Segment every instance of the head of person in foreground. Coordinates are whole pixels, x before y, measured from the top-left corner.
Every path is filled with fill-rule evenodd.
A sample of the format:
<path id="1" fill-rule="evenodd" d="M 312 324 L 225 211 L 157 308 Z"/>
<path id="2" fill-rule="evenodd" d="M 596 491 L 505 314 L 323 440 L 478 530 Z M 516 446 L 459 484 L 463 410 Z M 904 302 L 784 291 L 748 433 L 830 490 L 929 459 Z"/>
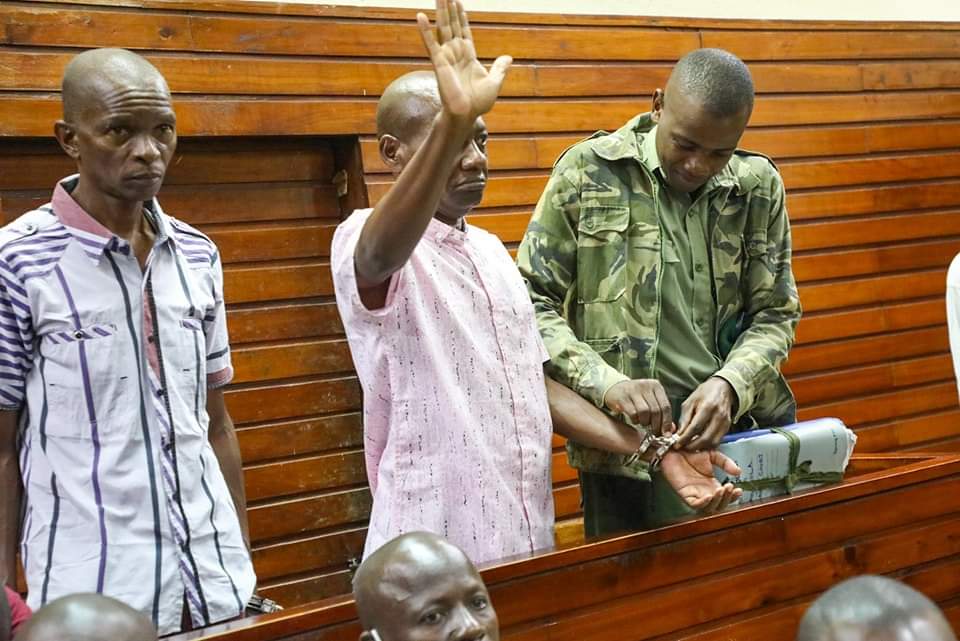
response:
<path id="1" fill-rule="evenodd" d="M 378 549 L 361 564 L 354 579 L 354 596 L 363 631 L 359 641 L 499 641 L 499 622 L 483 581 L 473 564 L 460 549 L 435 534 L 414 531 L 395 538 Z"/>
<path id="2" fill-rule="evenodd" d="M 158 641 L 157 631 L 149 619 L 140 612 L 115 599 L 98 594 L 71 594 L 52 601 L 36 612 L 33 616 L 17 633 L 16 641 Z"/>
<path id="3" fill-rule="evenodd" d="M 802 619 L 799 627 L 797 641 L 956 641 L 956 636 L 938 606 L 926 596 L 901 582 L 880 576 L 865 575 L 843 581 L 820 596 L 809 608 Z"/>

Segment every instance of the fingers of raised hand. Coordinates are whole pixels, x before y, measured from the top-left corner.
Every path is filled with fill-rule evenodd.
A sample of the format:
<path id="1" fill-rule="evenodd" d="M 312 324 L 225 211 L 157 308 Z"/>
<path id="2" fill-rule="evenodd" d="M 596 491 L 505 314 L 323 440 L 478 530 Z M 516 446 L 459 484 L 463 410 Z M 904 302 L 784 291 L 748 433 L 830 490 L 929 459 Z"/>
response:
<path id="1" fill-rule="evenodd" d="M 449 0 L 449 11 L 452 36 L 455 38 L 463 38 L 463 33 L 461 21 L 461 16 L 463 16 L 463 9 L 457 0 Z"/>
<path id="2" fill-rule="evenodd" d="M 432 60 L 439 51 L 439 46 L 434 35 L 433 30 L 426 15 L 418 12 L 417 17 L 418 27 L 423 42 Z"/>
<path id="3" fill-rule="evenodd" d="M 453 32 L 450 0 L 437 0 L 437 5 L 436 9 L 437 17 L 437 25 L 440 37 L 440 44 L 448 42 L 453 39 Z"/>
<path id="4" fill-rule="evenodd" d="M 467 17 L 467 14 L 461 1 L 457 0 L 456 4 L 460 26 L 462 33 L 462 37 L 469 40 L 472 40 L 472 34 Z"/>

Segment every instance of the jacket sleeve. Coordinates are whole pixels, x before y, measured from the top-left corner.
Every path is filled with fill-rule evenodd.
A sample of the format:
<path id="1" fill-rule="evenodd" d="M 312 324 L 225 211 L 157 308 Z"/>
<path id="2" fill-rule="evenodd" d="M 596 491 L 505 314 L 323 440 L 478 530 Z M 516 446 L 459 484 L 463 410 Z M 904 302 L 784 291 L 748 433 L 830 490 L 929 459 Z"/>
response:
<path id="1" fill-rule="evenodd" d="M 791 240 L 789 220 L 785 204 L 785 194 L 780 174 L 771 168 L 768 181 L 750 201 L 750 207 L 756 209 L 748 213 L 748 220 L 768 221 L 765 227 L 747 228 L 745 237 L 747 260 L 746 273 L 741 281 L 744 309 L 743 330 L 734 343 L 721 368 L 716 374 L 730 383 L 738 396 L 739 404 L 734 421 L 738 420 L 754 406 L 759 388 L 779 375 L 779 367 L 786 358 L 793 343 L 796 328 L 801 315 L 801 306 L 791 265 Z"/>
<path id="2" fill-rule="evenodd" d="M 535 310 L 539 329 L 550 356 L 547 372 L 550 376 L 593 402 L 603 408 L 605 394 L 615 383 L 630 379 L 604 361 L 600 355 L 577 337 L 568 320 L 577 303 L 577 276 L 578 224 L 580 216 L 580 185 L 583 179 L 581 156 L 575 147 L 562 157 L 558 162 L 537 205 L 519 249 L 517 260 L 519 269 L 526 282 Z"/>

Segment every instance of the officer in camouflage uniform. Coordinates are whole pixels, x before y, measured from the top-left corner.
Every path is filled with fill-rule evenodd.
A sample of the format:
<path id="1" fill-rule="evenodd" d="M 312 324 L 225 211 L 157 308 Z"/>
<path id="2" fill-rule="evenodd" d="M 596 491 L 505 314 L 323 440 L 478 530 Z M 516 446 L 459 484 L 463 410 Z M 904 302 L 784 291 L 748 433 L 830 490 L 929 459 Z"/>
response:
<path id="1" fill-rule="evenodd" d="M 781 177 L 769 158 L 736 149 L 753 107 L 753 87 L 747 67 L 731 53 L 703 48 L 685 56 L 674 69 L 665 91 L 655 91 L 652 112 L 637 116 L 612 134 L 601 132 L 567 150 L 557 162 L 520 247 L 518 262 L 537 312 L 540 330 L 551 356 L 549 374 L 608 412 L 654 432 L 680 432 L 677 447 L 692 451 L 714 448 L 728 431 L 795 422 L 796 402 L 778 368 L 788 354 L 801 311 L 791 266 L 791 240 Z M 588 448 L 572 441 L 567 443 L 570 463 L 580 471 L 587 535 L 648 527 L 664 517 L 647 465 L 624 456 Z"/>

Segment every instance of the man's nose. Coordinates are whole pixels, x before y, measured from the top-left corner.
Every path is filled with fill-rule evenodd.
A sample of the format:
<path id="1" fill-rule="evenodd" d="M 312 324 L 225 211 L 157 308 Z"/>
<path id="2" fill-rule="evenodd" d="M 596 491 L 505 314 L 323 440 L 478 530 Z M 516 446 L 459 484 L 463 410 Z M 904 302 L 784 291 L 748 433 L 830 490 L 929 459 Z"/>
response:
<path id="1" fill-rule="evenodd" d="M 456 625 L 450 637 L 451 641 L 480 641 L 485 635 L 485 628 L 472 611 L 466 607 L 462 606 L 457 609 L 456 617 L 457 617 Z"/>
<path id="2" fill-rule="evenodd" d="M 157 143 L 153 137 L 149 135 L 141 135 L 134 138 L 134 147 L 133 152 L 135 157 L 144 161 L 144 162 L 151 163 L 160 157 L 160 151 Z"/>
<path id="3" fill-rule="evenodd" d="M 475 141 L 471 141 L 461 158 L 461 169 L 465 171 L 485 168 L 486 158 L 485 154 L 481 151 Z"/>

